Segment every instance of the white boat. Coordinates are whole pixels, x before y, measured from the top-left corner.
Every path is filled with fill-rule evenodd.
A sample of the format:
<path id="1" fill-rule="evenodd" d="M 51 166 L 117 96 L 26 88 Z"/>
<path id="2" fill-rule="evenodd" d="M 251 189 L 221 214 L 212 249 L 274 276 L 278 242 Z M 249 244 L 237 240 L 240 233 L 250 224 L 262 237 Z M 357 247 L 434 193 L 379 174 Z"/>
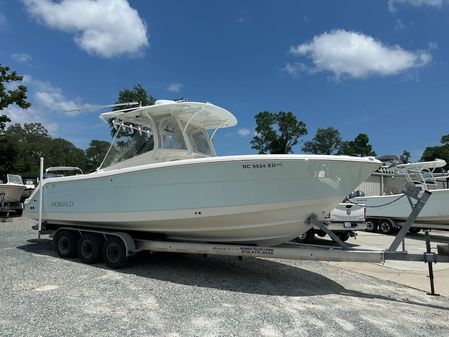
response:
<path id="1" fill-rule="evenodd" d="M 128 231 L 138 231 L 157 234 L 171 240 L 179 240 L 267 245 L 276 245 L 290 240 L 312 227 L 305 220 L 313 213 L 319 215 L 330 210 L 361 182 L 382 164 L 375 159 L 344 156 L 304 155 L 262 155 L 216 156 L 212 141 L 213 137 L 218 129 L 237 125 L 237 120 L 229 111 L 209 103 L 157 101 L 156 105 L 103 113 L 100 118 L 113 124 L 117 130 L 113 143 L 100 168 L 94 173 L 65 177 L 51 178 L 43 180 L 43 218 L 49 227 L 68 226 L 72 225 Z M 25 204 L 27 216 L 38 219 L 39 187 Z"/>
<path id="2" fill-rule="evenodd" d="M 9 203 L 15 203 L 20 201 L 22 193 L 25 189 L 27 187 L 23 184 L 22 179 L 19 175 L 7 174 L 7 183 L 0 183 L 0 202 Z"/>
<path id="3" fill-rule="evenodd" d="M 435 169 L 440 168 L 447 164 L 444 160 L 438 159 L 434 161 L 405 164 L 398 165 L 390 168 L 381 168 L 382 172 L 405 177 L 407 182 L 411 182 L 425 190 L 430 190 L 432 194 L 421 211 L 415 222 L 417 228 L 449 229 L 449 189 L 440 188 L 438 184 L 438 179 L 434 173 Z M 412 210 L 410 203 L 403 193 L 397 194 L 359 197 L 351 199 L 352 202 L 365 205 L 367 212 L 366 217 L 370 219 L 379 220 L 387 219 L 399 224 L 404 223 L 410 214 Z"/>
<path id="4" fill-rule="evenodd" d="M 83 172 L 79 167 L 67 166 L 59 166 L 55 167 L 47 167 L 43 176 L 44 179 L 51 178 L 68 176 L 75 175 L 83 174 Z"/>

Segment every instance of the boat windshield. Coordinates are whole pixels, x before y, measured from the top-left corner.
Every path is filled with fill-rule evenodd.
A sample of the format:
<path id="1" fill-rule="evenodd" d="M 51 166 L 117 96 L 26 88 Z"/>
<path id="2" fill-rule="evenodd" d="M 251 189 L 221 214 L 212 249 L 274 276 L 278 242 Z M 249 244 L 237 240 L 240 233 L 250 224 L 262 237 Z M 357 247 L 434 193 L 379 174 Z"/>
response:
<path id="1" fill-rule="evenodd" d="M 23 182 L 21 176 L 12 174 L 7 174 L 7 179 L 8 183 L 19 184 L 23 184 Z"/>
<path id="2" fill-rule="evenodd" d="M 150 151 L 154 149 L 154 141 L 153 134 L 150 128 L 143 126 L 138 126 L 128 123 L 121 126 L 116 134 L 115 141 L 104 160 L 102 167 L 107 167 Z"/>
<path id="3" fill-rule="evenodd" d="M 167 117 L 162 119 L 159 123 L 160 137 L 160 148 L 167 149 L 187 149 L 182 132 L 177 121 L 174 117 Z"/>
<path id="4" fill-rule="evenodd" d="M 189 125 L 187 129 L 187 134 L 192 147 L 192 150 L 195 152 L 202 153 L 208 155 L 213 155 L 213 151 L 211 145 L 210 146 L 209 136 L 205 130 L 194 126 L 193 125 Z"/>

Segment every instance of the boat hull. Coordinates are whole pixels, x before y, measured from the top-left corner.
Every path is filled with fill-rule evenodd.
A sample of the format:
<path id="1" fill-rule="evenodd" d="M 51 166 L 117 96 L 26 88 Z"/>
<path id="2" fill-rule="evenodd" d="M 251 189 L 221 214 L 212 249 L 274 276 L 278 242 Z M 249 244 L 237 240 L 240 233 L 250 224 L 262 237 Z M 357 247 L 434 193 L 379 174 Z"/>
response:
<path id="1" fill-rule="evenodd" d="M 361 158 L 322 156 L 279 155 L 257 156 L 218 157 L 195 159 L 149 165 L 72 177 L 46 179 L 43 190 L 43 218 L 50 224 L 108 228 L 109 229 L 141 231 L 162 234 L 169 239 L 199 241 L 275 245 L 288 241 L 312 227 L 305 221 L 312 213 L 319 216 L 331 209 L 364 180 L 379 166 L 379 162 Z M 37 219 L 38 187 L 25 206 L 27 216 Z"/>
<path id="2" fill-rule="evenodd" d="M 405 197 L 399 198 L 404 194 L 394 194 L 396 195 L 362 197 L 351 199 L 356 203 L 367 205 L 367 217 L 376 218 L 388 218 L 400 223 L 405 222 L 412 210 L 407 198 Z M 415 222 L 417 224 L 431 224 L 446 225 L 446 229 L 449 229 L 449 189 L 438 189 L 436 190 L 431 190 L 432 194 L 418 216 Z M 384 205 L 386 206 L 379 207 L 379 206 Z"/>
<path id="3" fill-rule="evenodd" d="M 19 202 L 22 194 L 25 189 L 25 186 L 16 185 L 10 184 L 0 184 L 0 195 L 4 194 L 4 198 L 3 202 L 8 203 L 12 203 Z"/>

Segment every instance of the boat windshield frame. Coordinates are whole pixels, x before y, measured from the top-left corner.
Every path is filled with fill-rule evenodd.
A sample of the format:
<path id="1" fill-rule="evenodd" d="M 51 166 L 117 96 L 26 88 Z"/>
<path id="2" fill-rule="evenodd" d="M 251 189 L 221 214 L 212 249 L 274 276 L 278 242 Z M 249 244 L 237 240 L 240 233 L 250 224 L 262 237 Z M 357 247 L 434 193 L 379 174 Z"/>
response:
<path id="1" fill-rule="evenodd" d="M 207 130 L 190 121 L 188 124 L 184 122 L 175 114 L 160 115 L 155 119 L 146 112 L 142 112 L 139 116 L 145 116 L 145 119 L 127 118 L 113 119 L 112 123 L 116 131 L 113 137 L 109 148 L 100 165 L 97 170 L 112 166 L 118 163 L 158 150 L 170 151 L 171 150 L 180 150 L 192 154 L 194 153 L 201 156 L 216 156 L 216 154 L 211 137 Z M 153 140 L 153 147 L 152 149 L 117 162 L 109 163 L 106 167 L 104 164 L 110 156 L 111 150 L 115 147 L 120 136 L 124 129 L 128 130 L 128 136 L 145 133 L 152 136 Z M 176 128 L 179 133 L 185 146 L 181 148 L 165 147 L 162 137 L 161 125 L 164 121 L 172 119 L 177 125 L 171 125 Z M 210 151 L 207 153 L 196 150 L 198 144 L 193 145 L 192 141 L 188 133 L 189 128 L 195 130 L 199 130 L 205 137 L 202 139 L 205 140 Z M 125 115 L 124 117 L 129 117 Z"/>

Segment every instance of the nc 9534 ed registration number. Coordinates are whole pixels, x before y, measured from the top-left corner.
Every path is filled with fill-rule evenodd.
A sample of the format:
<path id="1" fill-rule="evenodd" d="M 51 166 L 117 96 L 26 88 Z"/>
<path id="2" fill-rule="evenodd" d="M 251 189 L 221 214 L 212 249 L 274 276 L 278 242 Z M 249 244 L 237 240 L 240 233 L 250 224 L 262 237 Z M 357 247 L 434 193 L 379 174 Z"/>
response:
<path id="1" fill-rule="evenodd" d="M 274 162 L 276 163 L 262 163 L 246 164 L 242 164 L 242 168 L 245 169 L 254 169 L 273 168 L 280 168 L 282 167 L 282 163 L 278 163 Z"/>

